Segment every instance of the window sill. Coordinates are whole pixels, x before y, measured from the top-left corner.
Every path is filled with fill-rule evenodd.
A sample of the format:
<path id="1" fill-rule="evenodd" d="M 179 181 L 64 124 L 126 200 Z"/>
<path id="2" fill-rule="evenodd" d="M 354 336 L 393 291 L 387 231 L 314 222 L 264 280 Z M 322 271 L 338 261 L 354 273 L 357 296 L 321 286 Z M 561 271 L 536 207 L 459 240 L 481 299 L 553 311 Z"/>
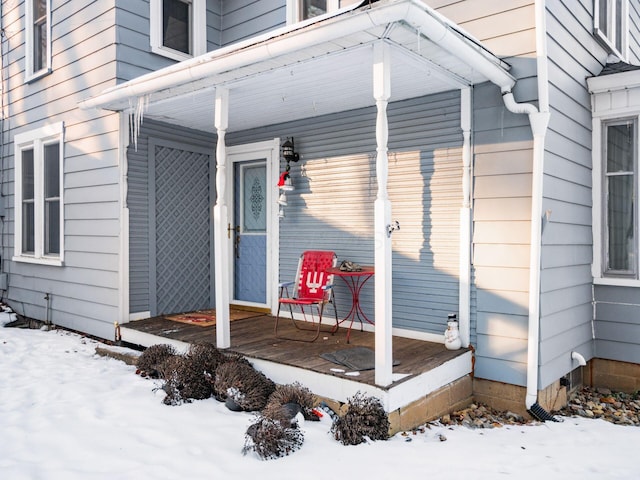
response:
<path id="1" fill-rule="evenodd" d="M 31 256 L 13 256 L 12 261 L 16 262 L 42 265 L 57 266 L 63 266 L 63 262 L 59 258 L 47 257 L 42 257 L 38 258 Z"/>
<path id="2" fill-rule="evenodd" d="M 25 74 L 25 77 L 24 82 L 28 84 L 33 82 L 48 75 L 52 73 L 52 69 L 43 69 L 38 71 L 31 74 Z"/>
<path id="3" fill-rule="evenodd" d="M 188 54 L 164 47 L 152 46 L 151 49 L 153 53 L 178 61 L 182 61 L 193 58 L 193 55 Z"/>
<path id="4" fill-rule="evenodd" d="M 599 285 L 619 286 L 624 287 L 640 287 L 640 280 L 636 279 L 615 278 L 611 277 L 603 277 L 597 278 L 597 276 L 594 280 L 594 284 Z"/>
<path id="5" fill-rule="evenodd" d="M 594 31 L 594 35 L 604 48 L 606 48 L 611 54 L 615 56 L 622 61 L 628 62 L 628 55 L 619 50 L 614 44 L 600 29 L 596 28 Z M 626 47 L 625 50 L 629 50 Z"/>

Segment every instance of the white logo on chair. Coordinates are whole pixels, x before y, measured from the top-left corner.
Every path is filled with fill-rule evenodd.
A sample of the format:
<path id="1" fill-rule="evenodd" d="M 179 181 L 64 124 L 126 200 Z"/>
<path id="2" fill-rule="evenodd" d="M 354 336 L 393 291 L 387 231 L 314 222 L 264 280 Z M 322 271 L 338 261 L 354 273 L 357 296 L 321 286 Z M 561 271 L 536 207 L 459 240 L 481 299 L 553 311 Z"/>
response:
<path id="1" fill-rule="evenodd" d="M 318 288 L 322 287 L 323 283 L 324 272 L 307 272 L 307 278 L 306 285 L 310 293 L 317 293 Z M 312 277 L 313 274 L 313 279 Z"/>

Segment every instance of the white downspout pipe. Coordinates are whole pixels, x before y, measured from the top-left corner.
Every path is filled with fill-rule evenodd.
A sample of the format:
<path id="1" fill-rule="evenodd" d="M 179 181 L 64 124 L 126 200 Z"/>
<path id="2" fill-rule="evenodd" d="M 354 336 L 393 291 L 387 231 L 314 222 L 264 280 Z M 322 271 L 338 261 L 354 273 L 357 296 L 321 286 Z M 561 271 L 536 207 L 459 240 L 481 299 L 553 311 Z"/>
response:
<path id="1" fill-rule="evenodd" d="M 540 110 L 533 105 L 516 103 L 510 89 L 503 89 L 503 100 L 507 109 L 514 113 L 527 114 L 532 128 L 533 142 L 532 189 L 529 280 L 527 375 L 526 397 L 525 402 L 528 411 L 537 403 L 539 364 L 538 366 L 540 323 L 540 280 L 542 229 L 542 204 L 544 169 L 544 159 L 545 139 L 550 115 L 549 108 L 549 95 L 546 38 L 546 8 L 544 0 L 536 0 L 536 16 L 535 20 L 536 36 L 538 97 Z"/>
<path id="2" fill-rule="evenodd" d="M 460 209 L 459 280 L 459 327 L 462 346 L 466 348 L 470 345 L 470 317 L 471 251 L 471 179 L 472 175 L 471 164 L 471 121 L 472 113 L 471 88 L 465 88 L 460 90 L 461 98 L 461 127 L 463 135 L 462 160 L 463 165 L 462 180 L 463 201 Z"/>

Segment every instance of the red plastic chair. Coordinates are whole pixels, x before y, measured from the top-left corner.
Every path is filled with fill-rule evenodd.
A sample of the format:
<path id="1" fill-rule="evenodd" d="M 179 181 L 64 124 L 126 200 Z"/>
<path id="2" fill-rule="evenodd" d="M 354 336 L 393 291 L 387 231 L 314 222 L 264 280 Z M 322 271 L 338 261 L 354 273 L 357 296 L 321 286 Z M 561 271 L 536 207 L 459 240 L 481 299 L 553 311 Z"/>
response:
<path id="1" fill-rule="evenodd" d="M 333 275 L 327 273 L 327 269 L 337 266 L 337 255 L 331 251 L 308 250 L 302 253 L 300 257 L 295 281 L 279 283 L 280 296 L 274 331 L 276 338 L 300 341 L 312 342 L 317 339 L 321 331 L 321 324 L 325 305 L 329 303 L 333 304 L 336 325 L 329 331 L 334 334 L 338 326 L 338 317 L 333 292 Z M 297 329 L 315 332 L 311 338 L 282 337 L 278 333 L 278 328 L 280 317 L 280 310 L 284 304 L 289 307 L 292 322 Z M 303 320 L 295 320 L 294 315 L 294 307 L 298 307 L 302 313 Z M 304 308 L 309 306 L 311 321 L 307 321 L 307 313 Z M 293 294 L 289 296 L 288 287 L 294 285 Z M 317 323 L 313 310 L 314 306 L 317 313 Z"/>

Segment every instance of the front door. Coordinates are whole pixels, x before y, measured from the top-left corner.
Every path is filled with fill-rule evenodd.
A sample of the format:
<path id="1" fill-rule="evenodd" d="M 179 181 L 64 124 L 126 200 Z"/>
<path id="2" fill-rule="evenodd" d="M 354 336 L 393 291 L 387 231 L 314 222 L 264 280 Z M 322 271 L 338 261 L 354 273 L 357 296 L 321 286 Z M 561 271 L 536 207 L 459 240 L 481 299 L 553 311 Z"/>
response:
<path id="1" fill-rule="evenodd" d="M 235 302 L 249 302 L 259 304 L 266 304 L 267 270 L 267 198 L 266 159 L 257 159 L 234 163 L 234 214 L 235 234 L 233 251 L 234 261 L 234 284 L 233 298 Z"/>
<path id="2" fill-rule="evenodd" d="M 277 218 L 274 206 L 274 196 L 277 192 L 277 168 L 273 166 L 279 160 L 279 141 L 273 141 L 229 147 L 227 151 L 230 177 L 228 183 L 231 188 L 229 194 L 230 213 L 229 217 L 230 267 L 230 299 L 232 304 L 264 309 L 270 309 L 273 302 L 272 295 L 274 291 L 274 271 L 277 264 L 277 240 L 272 233 L 277 231 Z"/>

